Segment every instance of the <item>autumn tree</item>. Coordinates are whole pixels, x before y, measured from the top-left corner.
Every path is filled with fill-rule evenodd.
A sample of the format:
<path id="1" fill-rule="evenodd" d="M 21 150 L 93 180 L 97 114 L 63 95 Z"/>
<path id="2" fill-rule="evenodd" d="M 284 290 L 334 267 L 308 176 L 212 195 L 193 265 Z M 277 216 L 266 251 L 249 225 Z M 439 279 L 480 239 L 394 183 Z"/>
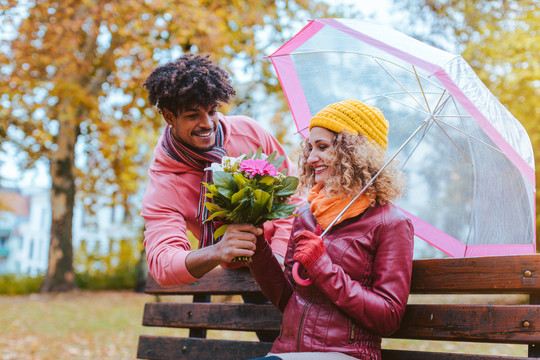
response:
<path id="1" fill-rule="evenodd" d="M 88 206 L 104 195 L 111 199 L 111 205 L 122 204 L 127 208 L 141 208 L 129 201 L 144 183 L 147 166 L 162 123 L 160 115 L 148 105 L 142 84 L 149 73 L 158 63 L 171 60 L 186 52 L 210 53 L 225 68 L 249 67 L 249 76 L 255 81 L 270 84 L 263 89 L 277 89 L 277 84 L 269 82 L 269 62 L 261 60 L 267 46 L 281 42 L 292 34 L 292 29 L 307 18 L 320 16 L 325 7 L 308 0 L 285 1 L 249 0 L 156 0 L 134 1 L 76 0 L 55 1 L 47 0 L 25 1 L 0 0 L 0 22 L 3 34 L 0 38 L 0 142 L 12 144 L 26 156 L 20 164 L 21 168 L 31 168 L 36 161 L 45 159 L 50 164 L 52 221 L 48 268 L 42 288 L 44 292 L 69 290 L 75 286 L 73 265 L 72 222 L 75 194 L 83 193 Z"/>
<path id="2" fill-rule="evenodd" d="M 396 4 L 403 6 L 411 15 L 412 23 L 423 25 L 419 29 L 429 26 L 429 35 L 417 34 L 422 38 L 437 42 L 439 46 L 451 43 L 456 44 L 457 50 L 469 63 L 483 82 L 523 125 L 528 133 L 534 150 L 540 149 L 540 64 L 539 60 L 540 28 L 540 0 L 395 0 Z M 537 172 L 536 182 L 539 182 L 540 152 L 535 150 L 535 161 Z M 536 208 L 540 207 L 540 194 L 537 193 Z M 537 214 L 537 226 L 540 224 Z"/>

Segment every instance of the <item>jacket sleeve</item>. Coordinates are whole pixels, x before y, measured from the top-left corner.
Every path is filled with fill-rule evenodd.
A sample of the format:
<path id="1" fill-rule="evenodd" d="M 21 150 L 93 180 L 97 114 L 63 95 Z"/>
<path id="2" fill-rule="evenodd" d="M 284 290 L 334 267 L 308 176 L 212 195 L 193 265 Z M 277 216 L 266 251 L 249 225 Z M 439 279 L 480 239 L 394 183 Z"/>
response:
<path id="1" fill-rule="evenodd" d="M 286 218 L 274 220 L 272 223 L 273 229 L 272 236 L 268 239 L 273 252 L 285 257 L 287 246 L 291 233 L 294 217 L 292 216 Z M 277 140 L 272 135 L 265 131 L 264 141 L 264 150 L 266 154 L 270 154 L 275 151 L 277 152 L 277 156 L 286 155 L 285 151 Z M 280 171 L 285 168 L 287 169 L 287 174 L 290 176 L 297 176 L 297 170 L 295 166 L 288 156 L 286 156 L 285 160 L 278 170 Z M 290 197 L 290 203 L 298 205 L 305 203 L 305 198 L 299 194 L 295 194 Z"/>
<path id="2" fill-rule="evenodd" d="M 171 199 L 178 196 L 175 189 L 176 180 L 166 181 L 161 181 L 158 186 L 153 178 L 157 175 L 150 172 L 150 180 L 143 201 L 142 215 L 145 221 L 144 241 L 149 271 L 158 284 L 162 286 L 171 286 L 191 283 L 198 280 L 188 272 L 184 261 L 192 248 L 186 233 L 187 226 L 183 216 L 179 213 L 175 204 L 171 203 Z"/>
<path id="3" fill-rule="evenodd" d="M 291 240 L 288 241 L 287 251 L 285 257 L 285 271 L 282 271 L 281 267 L 272 253 L 271 247 L 267 245 L 263 250 L 252 257 L 252 262 L 249 267 L 255 279 L 261 288 L 264 295 L 277 307 L 283 312 L 295 289 L 295 283 L 292 277 L 292 270 L 294 246 L 292 238 L 299 230 L 301 227 L 299 218 L 295 218 L 293 224 L 290 236 Z"/>
<path id="4" fill-rule="evenodd" d="M 286 278 L 277 260 L 272 253 L 271 247 L 268 244 L 263 250 L 252 257 L 252 263 L 250 263 L 249 267 L 256 281 L 259 285 L 263 294 L 269 300 L 282 312 L 283 312 L 294 290 L 292 283 Z"/>
<path id="5" fill-rule="evenodd" d="M 401 218 L 387 226 L 378 238 L 376 253 L 373 266 L 373 285 L 371 289 L 363 286 L 358 282 L 352 279 L 341 267 L 334 264 L 326 253 L 309 269 L 308 273 L 314 284 L 341 310 L 349 315 L 358 325 L 383 336 L 389 335 L 398 329 L 404 313 L 410 289 L 414 234 L 412 225 L 409 219 Z"/>

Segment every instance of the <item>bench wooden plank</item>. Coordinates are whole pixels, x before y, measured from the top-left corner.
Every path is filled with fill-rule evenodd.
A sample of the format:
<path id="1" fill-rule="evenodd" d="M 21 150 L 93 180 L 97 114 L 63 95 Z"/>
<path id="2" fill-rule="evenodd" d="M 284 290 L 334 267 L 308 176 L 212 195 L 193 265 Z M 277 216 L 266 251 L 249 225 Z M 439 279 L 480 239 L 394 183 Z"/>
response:
<path id="1" fill-rule="evenodd" d="M 527 360 L 531 358 L 508 356 L 486 355 L 455 353 L 426 352 L 420 351 L 391 350 L 382 349 L 382 359 L 385 360 Z"/>
<path id="2" fill-rule="evenodd" d="M 530 255 L 481 257 L 475 258 L 453 258 L 421 260 L 414 260 L 411 289 L 411 293 L 492 293 L 496 294 L 511 293 L 526 293 L 540 290 L 540 254 Z"/>
<path id="3" fill-rule="evenodd" d="M 201 359 L 224 360 L 257 358 L 263 356 L 268 353 L 273 343 L 265 342 L 235 341 L 229 340 L 217 340 L 193 338 L 180 338 L 156 336 L 140 336 L 139 340 L 137 356 L 139 359 L 162 360 Z"/>
<path id="4" fill-rule="evenodd" d="M 431 294 L 444 293 L 473 293 L 477 294 L 488 293 L 496 294 L 540 292 L 540 253 L 530 255 L 480 257 L 476 258 L 454 258 L 414 260 L 411 289 L 411 293 Z M 224 295 L 250 293 L 258 293 L 260 289 L 247 269 L 229 270 L 220 268 L 216 268 L 194 283 L 180 286 L 164 287 L 159 286 L 152 277 L 148 276 L 145 292 L 151 294 L 165 294 L 186 295 L 203 294 Z"/>
<path id="5" fill-rule="evenodd" d="M 540 335 L 540 305 L 443 305 L 437 304 L 435 305 L 408 305 L 399 330 L 391 336 L 395 338 L 481 342 L 500 343 L 526 344 L 531 342 L 531 337 Z"/>
<path id="6" fill-rule="evenodd" d="M 540 305 L 488 305 L 429 305 L 408 305 L 400 329 L 391 336 L 395 338 L 460 341 L 525 344 L 530 343 L 531 335 L 539 335 Z M 224 330 L 254 331 L 265 330 L 280 330 L 281 313 L 271 305 L 199 303 L 147 303 L 145 307 L 142 325 L 189 328 L 202 328 Z"/>
<path id="7" fill-rule="evenodd" d="M 182 285 L 178 286 L 162 287 L 149 275 L 146 283 L 145 292 L 149 294 L 162 295 L 172 294 L 177 295 L 188 295 L 205 294 L 220 295 L 243 294 L 251 294 L 260 292 L 259 286 L 257 285 L 248 269 L 243 268 L 235 270 L 231 270 L 220 268 L 214 269 L 198 280 L 191 284 Z"/>
<path id="8" fill-rule="evenodd" d="M 275 330 L 279 331 L 281 325 L 282 313 L 275 307 L 271 304 L 263 304 L 259 305 L 255 304 L 203 303 L 146 303 L 143 318 L 143 325 L 148 326 L 157 326 L 191 328 L 200 328 L 230 330 L 252 331 L 267 330 Z"/>

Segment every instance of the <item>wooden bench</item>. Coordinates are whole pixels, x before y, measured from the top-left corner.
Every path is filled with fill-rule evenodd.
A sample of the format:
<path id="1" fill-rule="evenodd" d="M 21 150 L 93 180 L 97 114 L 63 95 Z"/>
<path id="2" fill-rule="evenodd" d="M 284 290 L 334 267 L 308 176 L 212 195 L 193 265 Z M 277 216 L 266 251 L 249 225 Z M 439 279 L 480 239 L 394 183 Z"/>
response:
<path id="1" fill-rule="evenodd" d="M 426 298 L 442 299 L 441 294 L 457 294 L 458 299 L 465 299 L 460 304 L 432 303 L 414 304 L 410 301 L 400 328 L 391 338 L 467 342 L 483 342 L 501 344 L 528 344 L 528 358 L 512 356 L 457 354 L 403 350 L 383 350 L 383 360 L 429 360 L 466 360 L 524 359 L 540 357 L 540 304 L 540 267 L 540 255 L 521 255 L 492 257 L 414 260 L 411 294 L 426 294 Z M 144 310 L 143 325 L 148 326 L 189 328 L 190 337 L 140 336 L 137 357 L 143 359 L 192 359 L 233 360 L 248 359 L 262 356 L 270 350 L 271 342 L 206 339 L 206 329 L 254 331 L 261 330 L 280 330 L 281 313 L 271 305 L 259 305 L 239 303 L 213 303 L 203 302 L 213 295 L 256 293 L 260 290 L 248 271 L 222 269 L 218 267 L 193 284 L 167 288 L 159 287 L 150 276 L 146 285 L 146 293 L 158 295 L 193 295 L 193 303 L 169 303 L 161 302 L 147 303 Z M 481 304 L 467 304 L 467 294 L 523 294 L 524 304 L 516 305 L 489 304 L 487 300 Z"/>

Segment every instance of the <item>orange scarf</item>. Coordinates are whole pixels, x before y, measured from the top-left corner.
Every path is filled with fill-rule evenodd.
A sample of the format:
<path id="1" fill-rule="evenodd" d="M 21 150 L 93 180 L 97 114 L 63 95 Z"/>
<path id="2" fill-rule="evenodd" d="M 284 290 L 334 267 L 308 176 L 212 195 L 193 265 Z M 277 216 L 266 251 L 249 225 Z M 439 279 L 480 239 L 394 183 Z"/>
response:
<path id="1" fill-rule="evenodd" d="M 311 189 L 308 195 L 308 201 L 310 204 L 310 209 L 317 221 L 321 226 L 324 231 L 344 208 L 349 204 L 353 197 L 347 198 L 341 198 L 327 197 L 325 193 L 322 185 L 318 184 Z M 347 219 L 357 216 L 364 212 L 367 208 L 371 206 L 375 198 L 374 196 L 368 196 L 363 194 L 349 207 L 338 221 L 333 225 L 335 225 Z"/>

